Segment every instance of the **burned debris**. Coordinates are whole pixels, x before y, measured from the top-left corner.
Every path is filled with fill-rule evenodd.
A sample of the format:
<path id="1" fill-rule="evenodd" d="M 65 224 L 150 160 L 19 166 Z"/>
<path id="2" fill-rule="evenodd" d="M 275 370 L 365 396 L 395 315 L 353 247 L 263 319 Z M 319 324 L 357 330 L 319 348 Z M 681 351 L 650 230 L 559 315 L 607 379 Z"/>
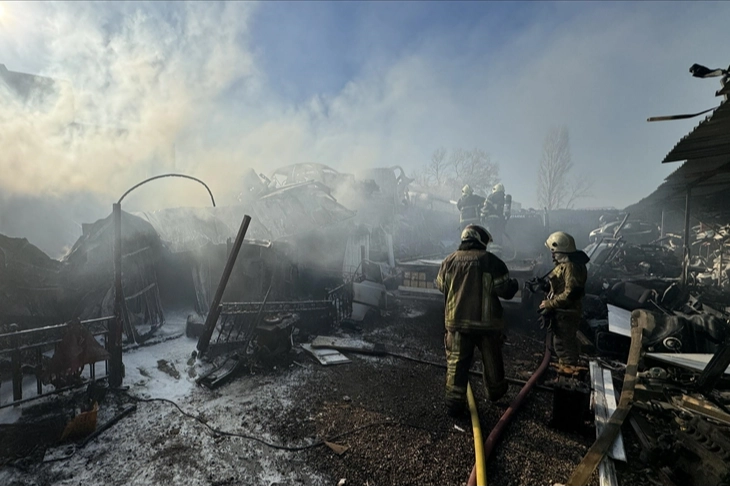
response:
<path id="1" fill-rule="evenodd" d="M 11 411 L 31 403 L 17 424 L 0 424 L 7 441 L 0 450 L 2 465 L 64 461 L 148 401 L 166 401 L 210 432 L 214 442 L 237 436 L 275 449 L 299 452 L 325 444 L 345 464 L 354 448 L 339 440 L 354 432 L 386 426 L 425 431 L 422 444 L 453 446 L 454 434 L 468 431 L 457 419 L 447 432 L 415 420 L 424 418 L 446 424 L 429 399 L 397 420 L 402 387 L 422 392 L 414 371 L 395 370 L 394 361 L 442 371 L 444 286 L 439 276 L 444 258 L 460 245 L 457 203 L 420 189 L 399 165 L 346 174 L 322 164 L 306 163 L 282 167 L 268 175 L 246 172 L 236 205 L 125 213 L 118 202 L 109 216 L 82 227 L 82 235 L 61 261 L 52 259 L 23 239 L 0 237 L 0 410 Z M 504 305 L 510 321 L 518 323 L 502 337 L 510 361 L 504 383 L 522 388 L 500 414 L 491 409 L 489 419 L 497 425 L 484 443 L 489 455 L 532 389 L 549 393 L 537 403 L 547 411 L 531 416 L 531 426 L 561 445 L 572 442 L 583 459 L 559 472 L 570 485 L 584 485 L 596 476 L 599 485 L 618 485 L 621 476 L 641 470 L 640 483 L 721 484 L 730 482 L 730 216 L 727 210 L 727 147 L 710 142 L 727 125 L 725 102 L 670 152 L 665 161 L 686 161 L 653 195 L 624 210 L 523 210 L 508 196 L 496 227 L 493 213 L 484 225 L 500 232 L 501 245 L 491 247 L 521 285 L 518 303 Z M 163 383 L 203 385 L 202 398 L 226 398 L 226 388 L 264 373 L 278 369 L 321 381 L 326 402 L 312 400 L 312 411 L 376 417 L 341 432 L 299 403 L 288 410 L 303 413 L 278 422 L 291 426 L 300 445 L 278 445 L 258 435 L 223 430 L 202 414 L 190 414 L 171 398 L 134 396 L 123 384 L 145 384 L 161 371 Z M 536 323 L 539 309 L 544 307 L 555 253 L 544 252 L 545 237 L 559 228 L 571 231 L 588 259 L 577 333 L 581 359 L 576 364 L 550 364 L 550 340 L 559 321 L 543 318 L 544 331 Z M 151 369 L 125 359 L 142 346 L 156 347 L 180 337 L 181 356 L 154 356 Z M 367 372 L 347 376 L 341 393 L 333 383 L 339 370 Z M 379 375 L 392 380 L 386 395 L 373 386 Z M 361 404 L 382 405 L 385 412 L 360 411 Z M 51 396 L 62 406 L 45 408 L 41 399 Z M 32 435 L 26 441 L 19 427 L 31 424 Z M 274 404 L 269 418 L 279 419 L 281 404 Z M 304 385 L 297 392 L 311 400 L 314 394 Z M 469 484 L 484 479 L 475 466 Z M 369 440 L 378 444 L 386 436 L 381 430 Z M 425 331 L 420 320 L 440 325 Z M 59 446 L 72 452 L 59 457 Z M 358 381 L 371 385 L 363 392 Z"/>

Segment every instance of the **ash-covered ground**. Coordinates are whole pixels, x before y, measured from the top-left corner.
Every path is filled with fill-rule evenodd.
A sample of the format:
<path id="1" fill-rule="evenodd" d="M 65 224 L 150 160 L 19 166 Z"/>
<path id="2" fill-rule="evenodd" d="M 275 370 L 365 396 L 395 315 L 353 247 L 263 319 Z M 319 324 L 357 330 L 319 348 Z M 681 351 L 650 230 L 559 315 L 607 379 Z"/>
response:
<path id="1" fill-rule="evenodd" d="M 111 391 L 100 401 L 99 425 L 135 402 L 138 409 L 80 449 L 67 444 L 32 448 L 28 433 L 41 415 L 64 406 L 57 398 L 24 407 L 19 418 L 17 410 L 0 412 L 0 423 L 16 422 L 5 427 L 6 439 L 13 436 L 23 457 L 5 465 L 0 472 L 0 485 L 162 485 L 235 484 L 258 485 L 291 484 L 322 485 L 465 485 L 474 461 L 474 445 L 469 417 L 455 420 L 446 416 L 443 404 L 445 369 L 390 356 L 369 356 L 346 352 L 352 363 L 324 367 L 298 347 L 276 362 L 251 367 L 214 392 L 195 385 L 194 377 L 201 369 L 189 359 L 197 341 L 182 336 L 125 353 L 126 379 L 130 396 L 170 399 L 193 417 L 184 416 L 171 402 L 137 402 L 126 394 Z M 569 434 L 551 428 L 552 393 L 535 388 L 507 430 L 488 463 L 487 482 L 493 485 L 548 485 L 565 482 L 594 439 L 587 424 L 587 434 Z M 346 335 L 382 344 L 399 354 L 443 364 L 443 326 L 439 307 L 402 304 L 399 313 L 366 322 L 361 332 L 350 332 Z M 508 376 L 525 380 L 541 361 L 544 349 L 541 330 L 523 321 L 516 307 L 507 307 L 510 328 L 504 350 Z M 486 399 L 480 376 L 472 377 L 485 438 L 521 387 L 511 386 L 508 396 L 494 405 Z M 649 483 L 638 465 L 617 465 L 620 483 L 640 485 Z M 217 430 L 253 437 L 288 449 L 277 448 L 249 439 L 213 433 L 204 423 Z M 180 334 L 184 323 L 180 318 L 164 325 L 170 338 Z M 624 428 L 628 444 L 633 440 Z"/>

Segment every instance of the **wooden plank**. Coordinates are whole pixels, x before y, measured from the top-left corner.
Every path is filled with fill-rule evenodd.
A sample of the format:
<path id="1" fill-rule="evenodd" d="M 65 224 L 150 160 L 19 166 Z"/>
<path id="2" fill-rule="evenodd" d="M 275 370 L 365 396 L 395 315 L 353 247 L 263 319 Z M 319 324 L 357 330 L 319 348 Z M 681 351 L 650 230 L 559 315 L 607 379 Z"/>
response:
<path id="1" fill-rule="evenodd" d="M 638 363 L 641 355 L 643 328 L 642 324 L 645 320 L 638 311 L 635 319 L 632 312 L 631 331 L 631 342 L 622 392 L 617 410 L 611 416 L 606 427 L 596 440 L 574 471 L 568 481 L 567 485 L 586 485 L 593 473 L 620 431 L 623 423 L 630 411 L 633 402 L 634 390 L 637 381 Z"/>
<path id="2" fill-rule="evenodd" d="M 730 426 L 730 416 L 722 410 L 713 404 L 704 400 L 700 400 L 690 396 L 682 395 L 682 398 L 677 405 L 684 409 L 694 412 L 703 416 L 723 423 Z"/>

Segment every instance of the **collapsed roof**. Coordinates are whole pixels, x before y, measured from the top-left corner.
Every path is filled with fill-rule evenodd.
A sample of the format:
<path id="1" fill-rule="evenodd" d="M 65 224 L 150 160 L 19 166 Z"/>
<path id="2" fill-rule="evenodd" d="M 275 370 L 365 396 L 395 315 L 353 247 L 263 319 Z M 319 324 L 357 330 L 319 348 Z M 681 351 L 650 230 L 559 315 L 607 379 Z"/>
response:
<path id="1" fill-rule="evenodd" d="M 199 249 L 209 244 L 225 244 L 228 238 L 235 238 L 245 213 L 253 217 L 245 238 L 249 241 L 273 241 L 285 239 L 345 221 L 353 217 L 355 213 L 340 205 L 320 183 L 310 182 L 290 186 L 276 190 L 249 204 L 221 207 L 199 208 L 181 207 L 145 212 L 123 213 L 122 235 L 125 242 L 144 236 L 158 238 L 171 252 L 181 252 Z M 77 242 L 64 260 L 73 261 L 81 247 L 90 252 L 106 243 L 105 252 L 111 253 L 112 220 L 110 216 L 93 224 L 84 226 L 84 234 Z M 125 253 L 133 249 L 125 248 Z"/>
<path id="2" fill-rule="evenodd" d="M 625 211 L 640 211 L 660 206 L 670 209 L 684 210 L 689 189 L 690 201 L 693 213 L 698 213 L 706 219 L 724 222 L 730 220 L 730 208 L 727 191 L 730 186 L 730 142 L 728 138 L 730 131 L 730 105 L 727 101 L 727 96 L 730 91 L 730 83 L 723 77 L 723 88 L 716 92 L 716 96 L 721 96 L 725 98 L 716 109 L 675 145 L 661 163 L 667 163 L 684 161 L 682 165 L 667 177 L 663 183 L 651 194 L 634 205 L 628 207 Z"/>
<path id="3" fill-rule="evenodd" d="M 307 182 L 278 189 L 249 204 L 224 207 L 196 208 L 175 208 L 146 212 L 137 212 L 133 214 L 151 225 L 164 243 L 173 252 L 197 249 L 208 244 L 224 244 L 228 238 L 235 238 L 244 215 L 248 214 L 253 217 L 246 236 L 246 240 L 257 240 L 274 241 L 285 239 L 342 222 L 354 217 L 355 213 L 340 205 L 328 192 L 326 187 L 316 182 Z"/>

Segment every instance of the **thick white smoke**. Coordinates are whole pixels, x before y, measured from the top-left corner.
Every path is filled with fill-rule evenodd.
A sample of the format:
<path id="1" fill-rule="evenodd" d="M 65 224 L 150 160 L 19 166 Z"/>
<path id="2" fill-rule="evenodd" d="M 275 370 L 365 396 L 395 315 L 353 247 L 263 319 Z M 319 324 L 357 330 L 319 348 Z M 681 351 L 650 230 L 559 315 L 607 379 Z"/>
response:
<path id="1" fill-rule="evenodd" d="M 270 37 L 249 38 L 258 11 L 280 4 L 240 2 L 95 2 L 7 2 L 0 23 L 0 60 L 9 70 L 45 75 L 58 81 L 59 95 L 45 104 L 0 98 L 0 201 L 12 196 L 49 202 L 78 202 L 97 201 L 103 208 L 95 213 L 74 212 L 74 220 L 88 221 L 105 215 L 124 190 L 147 177 L 175 170 L 206 180 L 221 204 L 232 201 L 247 168 L 268 174 L 277 167 L 302 162 L 324 163 L 344 172 L 399 165 L 410 171 L 428 163 L 435 148 L 481 148 L 501 163 L 500 177 L 515 200 L 534 207 L 538 166 L 543 138 L 552 125 L 568 125 L 576 172 L 589 172 L 595 181 L 594 198 L 580 202 L 591 206 L 627 206 L 652 191 L 673 168 L 658 162 L 699 119 L 663 124 L 646 124 L 648 116 L 689 112 L 712 106 L 717 82 L 692 79 L 686 69 L 696 62 L 720 68 L 728 64 L 723 42 L 730 3 L 643 2 L 625 4 L 535 3 L 505 21 L 489 3 L 472 21 L 441 19 L 402 26 L 388 16 L 396 2 L 376 2 L 360 7 L 378 15 L 360 16 L 339 56 L 323 68 L 343 79 L 341 87 L 324 92 L 313 90 L 294 102 L 272 88 L 277 69 L 263 70 L 263 59 L 273 59 Z M 210 204 L 205 190 L 186 180 L 160 180 L 140 189 L 124 202 L 127 211 Z M 295 32 L 284 23 L 279 34 L 295 47 L 272 64 L 287 64 L 287 56 L 307 56 L 307 48 L 328 52 L 327 45 L 308 44 L 310 29 L 320 29 L 325 43 L 345 38 L 334 34 L 338 25 L 324 24 L 317 11 L 301 19 Z M 8 218 L 39 224 L 1 204 L 0 233 L 29 234 L 16 224 L 7 232 Z M 394 48 L 379 39 L 401 27 L 409 29 Z M 327 8 L 327 4 L 295 2 L 301 13 Z M 401 20 L 420 9 L 416 2 L 402 3 Z M 342 73 L 343 51 L 357 67 L 349 76 Z"/>
<path id="2" fill-rule="evenodd" d="M 91 192 L 115 199 L 127 188 L 148 176 L 171 171 L 212 173 L 211 169 L 222 169 L 220 154 L 206 150 L 211 135 L 207 128 L 226 92 L 236 83 L 246 83 L 253 71 L 252 57 L 246 47 L 246 28 L 252 5 L 244 2 L 208 3 L 142 4 L 134 2 L 84 3 L 46 3 L 46 19 L 39 29 L 46 41 L 44 54 L 49 63 L 41 73 L 55 80 L 53 97 L 27 99 L 6 86 L 0 116 L 0 139 L 3 149 L 0 159 L 0 171 L 14 176 L 0 179 L 0 187 L 4 193 L 27 195 Z M 145 192 L 145 198 L 154 197 L 159 204 L 182 205 L 179 188 L 164 184 L 155 190 Z M 189 192 L 205 194 L 202 189 Z"/>

